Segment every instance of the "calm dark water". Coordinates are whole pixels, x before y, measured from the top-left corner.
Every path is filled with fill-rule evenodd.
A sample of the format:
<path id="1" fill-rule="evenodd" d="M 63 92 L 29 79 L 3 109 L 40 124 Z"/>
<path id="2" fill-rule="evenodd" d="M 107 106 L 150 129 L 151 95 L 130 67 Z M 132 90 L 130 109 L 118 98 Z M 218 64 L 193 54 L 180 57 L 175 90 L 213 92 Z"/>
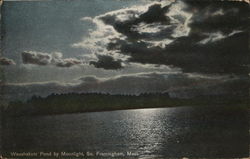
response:
<path id="1" fill-rule="evenodd" d="M 245 157 L 249 156 L 249 117 L 248 110 L 243 108 L 211 107 L 205 107 L 201 108 L 195 107 L 180 107 L 176 108 L 144 109 L 102 112 L 61 115 L 30 117 L 24 117 L 5 119 L 3 126 L 3 150 L 8 156 L 9 152 L 29 152 L 52 151 L 59 152 L 63 151 L 70 152 L 85 152 L 89 151 L 95 153 L 99 151 L 104 152 L 123 152 L 125 153 L 129 151 L 135 153 L 136 158 L 180 157 Z"/>

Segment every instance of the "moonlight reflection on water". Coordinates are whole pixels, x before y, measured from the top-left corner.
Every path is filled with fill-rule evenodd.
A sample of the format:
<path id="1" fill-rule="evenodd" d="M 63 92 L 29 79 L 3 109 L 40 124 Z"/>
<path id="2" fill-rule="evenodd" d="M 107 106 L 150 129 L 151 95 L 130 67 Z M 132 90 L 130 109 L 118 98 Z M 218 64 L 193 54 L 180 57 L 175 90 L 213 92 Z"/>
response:
<path id="1" fill-rule="evenodd" d="M 216 107 L 181 107 L 177 108 L 169 108 L 147 109 L 128 110 L 105 112 L 86 113 L 62 115 L 30 117 L 24 117 L 5 119 L 4 126 L 3 146 L 4 152 L 23 151 L 30 152 L 35 151 L 51 151 L 84 152 L 88 151 L 95 152 L 99 151 L 104 152 L 132 152 L 137 154 L 139 158 L 156 157 L 197 157 L 201 156 L 212 157 L 216 156 L 221 157 L 243 157 L 248 155 L 248 136 L 249 128 L 248 113 L 247 109 L 240 108 Z"/>

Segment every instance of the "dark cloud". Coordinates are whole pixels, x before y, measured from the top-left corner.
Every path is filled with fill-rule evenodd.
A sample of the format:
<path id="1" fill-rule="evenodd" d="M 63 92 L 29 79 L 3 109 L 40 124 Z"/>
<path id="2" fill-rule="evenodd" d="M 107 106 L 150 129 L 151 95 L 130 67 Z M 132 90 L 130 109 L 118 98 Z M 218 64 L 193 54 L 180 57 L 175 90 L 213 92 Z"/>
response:
<path id="1" fill-rule="evenodd" d="M 107 25 L 111 26 L 119 33 L 126 38 L 119 38 L 109 39 L 110 41 L 106 47 L 108 51 L 114 51 L 120 54 L 130 56 L 125 62 L 135 62 L 145 64 L 163 64 L 180 68 L 185 72 L 235 74 L 247 74 L 249 71 L 247 66 L 250 62 L 248 42 L 249 38 L 248 30 L 249 28 L 249 5 L 243 2 L 215 1 L 202 2 L 192 1 L 185 1 L 185 3 L 178 1 L 166 6 L 159 4 L 153 4 L 144 12 L 138 15 L 137 11 L 130 10 L 129 12 L 124 10 L 122 15 L 127 14 L 127 19 L 121 20 L 119 17 L 121 13 L 116 12 L 108 13 L 98 17 L 102 21 Z M 112 60 L 104 60 L 102 59 L 98 62 L 90 62 L 99 68 L 117 69 L 117 67 L 107 67 Z M 166 43 L 167 39 L 170 42 Z"/>
<path id="2" fill-rule="evenodd" d="M 24 64 L 31 64 L 42 65 L 46 65 L 50 64 L 52 59 L 51 55 L 46 53 L 30 52 L 22 52 L 22 59 Z"/>
<path id="3" fill-rule="evenodd" d="M 144 22 L 148 23 L 159 22 L 163 23 L 168 24 L 170 23 L 170 19 L 166 16 L 165 15 L 169 10 L 169 6 L 162 7 L 161 4 L 153 4 L 155 5 L 151 5 L 145 13 L 141 14 L 137 20 L 139 22 Z"/>
<path id="4" fill-rule="evenodd" d="M 175 97 L 181 97 L 186 98 L 204 96 L 214 96 L 218 95 L 219 96 L 221 95 L 233 98 L 236 97 L 243 97 L 245 98 L 249 96 L 249 93 L 247 88 L 249 88 L 250 86 L 249 78 L 240 78 L 238 79 L 230 80 L 220 83 L 212 85 L 204 85 L 194 86 L 193 88 L 187 87 L 185 87 L 181 89 L 175 89 L 169 90 L 170 96 Z"/>
<path id="5" fill-rule="evenodd" d="M 90 65 L 94 65 L 97 68 L 103 68 L 108 70 L 111 69 L 119 69 L 123 68 L 121 62 L 121 60 L 115 60 L 113 57 L 104 55 L 98 55 L 97 58 L 98 56 L 98 61 L 90 61 Z"/>
<path id="6" fill-rule="evenodd" d="M 0 65 L 15 65 L 16 63 L 11 59 L 9 59 L 5 57 L 0 57 Z"/>
<path id="7" fill-rule="evenodd" d="M 80 78 L 79 80 L 85 83 L 97 83 L 101 81 L 96 77 L 94 76 L 88 76 L 86 77 Z"/>
<path id="8" fill-rule="evenodd" d="M 170 25 L 170 18 L 166 16 L 165 15 L 171 5 L 163 7 L 159 4 L 154 4 L 151 6 L 149 6 L 148 10 L 137 18 L 135 17 L 137 11 L 131 11 L 126 14 L 133 14 L 134 16 L 130 16 L 128 20 L 124 21 L 117 20 L 117 19 L 116 15 L 112 14 L 108 14 L 104 16 L 100 16 L 100 18 L 104 23 L 108 25 L 112 25 L 116 31 L 125 35 L 130 39 L 132 40 L 144 38 L 142 39 L 151 39 L 152 37 L 157 38 L 157 36 L 159 36 L 168 34 L 169 37 L 171 35 L 169 34 L 173 31 L 173 27 L 169 26 L 170 27 L 165 28 L 155 35 L 151 33 L 142 33 L 138 30 L 136 30 L 137 25 L 145 23 L 148 24 L 155 24 L 156 26 L 161 24 L 164 25 Z"/>
<path id="9" fill-rule="evenodd" d="M 67 58 L 63 59 L 62 56 L 62 54 L 58 52 L 56 52 L 52 54 L 46 53 L 35 52 L 29 51 L 31 52 L 23 52 L 22 55 L 22 59 L 24 64 L 28 64 L 43 65 L 49 65 L 51 64 L 60 67 L 71 67 L 75 65 L 79 65 L 82 64 L 82 61 L 78 59 L 74 58 Z"/>
<path id="10" fill-rule="evenodd" d="M 149 38 L 150 34 L 152 36 L 153 34 L 148 33 L 144 34 L 140 33 L 139 32 L 132 29 L 134 27 L 140 23 L 144 22 L 145 23 L 156 23 L 158 22 L 165 25 L 169 25 L 170 23 L 170 19 L 165 15 L 166 11 L 167 13 L 168 7 L 161 8 L 161 4 L 155 4 L 151 6 L 150 6 L 147 11 L 139 16 L 139 18 L 134 19 L 118 23 L 116 23 L 113 25 L 115 29 L 119 32 L 124 34 L 125 35 L 130 38 L 136 39 L 137 38 Z M 107 23 L 105 20 L 103 21 Z"/>
<path id="11" fill-rule="evenodd" d="M 194 31 L 211 32 L 219 31 L 227 33 L 229 33 L 235 30 L 244 30 L 246 31 L 249 26 L 250 23 L 249 18 L 249 4 L 245 3 L 246 2 L 234 1 L 208 1 L 200 2 L 193 0 L 187 0 L 185 1 L 188 6 L 187 10 L 194 13 L 190 26 L 193 30 Z"/>
<path id="12" fill-rule="evenodd" d="M 249 64 L 248 32 L 244 32 L 242 33 L 238 33 L 229 37 L 225 38 L 225 39 L 203 45 L 199 43 L 202 39 L 202 36 L 198 35 L 191 35 L 187 37 L 178 38 L 172 43 L 166 46 L 164 49 L 159 47 L 154 47 L 148 48 L 146 42 L 122 43 L 116 43 L 116 45 L 119 45 L 120 49 L 123 54 L 130 55 L 129 62 L 137 62 L 145 64 L 147 63 L 154 64 L 160 64 L 171 65 L 176 67 L 180 67 L 185 72 L 215 73 L 229 73 L 242 74 L 247 73 L 247 64 Z"/>

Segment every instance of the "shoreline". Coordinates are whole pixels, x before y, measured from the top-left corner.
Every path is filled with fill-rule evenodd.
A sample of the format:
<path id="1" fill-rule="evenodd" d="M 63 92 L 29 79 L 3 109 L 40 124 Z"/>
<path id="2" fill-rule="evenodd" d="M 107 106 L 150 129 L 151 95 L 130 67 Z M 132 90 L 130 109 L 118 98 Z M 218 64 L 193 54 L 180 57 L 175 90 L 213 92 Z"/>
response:
<path id="1" fill-rule="evenodd" d="M 213 108 L 218 107 L 236 108 L 248 108 L 249 110 L 249 106 L 247 102 L 242 102 L 244 103 L 236 103 L 238 104 L 233 103 L 227 104 L 229 103 L 211 104 L 206 104 L 200 105 L 202 104 L 192 105 L 187 104 L 185 105 L 166 106 L 150 107 L 131 107 L 133 106 L 128 107 L 113 109 L 100 109 L 90 110 L 80 111 L 62 112 L 48 112 L 29 114 L 10 114 L 13 112 L 4 111 L 2 112 L 3 118 L 14 117 L 34 117 L 45 116 L 66 115 L 87 113 L 91 113 L 108 112 L 122 111 L 129 110 L 140 110 L 151 109 L 155 109 L 174 108 L 186 107 L 201 108 L 209 108 L 209 107 Z"/>

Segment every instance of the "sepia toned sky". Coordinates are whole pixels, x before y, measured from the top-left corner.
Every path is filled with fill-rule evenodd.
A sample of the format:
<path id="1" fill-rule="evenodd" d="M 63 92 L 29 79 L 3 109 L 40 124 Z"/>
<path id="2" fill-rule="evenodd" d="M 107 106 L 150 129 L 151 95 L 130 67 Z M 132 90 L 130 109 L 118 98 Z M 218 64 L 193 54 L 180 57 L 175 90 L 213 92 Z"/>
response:
<path id="1" fill-rule="evenodd" d="M 33 94 L 45 96 L 54 93 L 83 92 L 106 92 L 116 94 L 138 94 L 144 92 L 169 92 L 172 97 L 180 97 L 187 98 L 202 95 L 234 95 L 241 96 L 245 95 L 249 86 L 249 39 L 248 35 L 249 23 L 249 3 L 234 1 L 208 1 L 199 3 L 190 0 L 176 1 L 132 0 L 75 0 L 71 1 L 63 0 L 52 0 L 48 1 L 6 1 L 2 7 L 2 56 L 0 60 L 0 64 L 4 72 L 4 87 L 8 98 L 27 99 Z"/>

